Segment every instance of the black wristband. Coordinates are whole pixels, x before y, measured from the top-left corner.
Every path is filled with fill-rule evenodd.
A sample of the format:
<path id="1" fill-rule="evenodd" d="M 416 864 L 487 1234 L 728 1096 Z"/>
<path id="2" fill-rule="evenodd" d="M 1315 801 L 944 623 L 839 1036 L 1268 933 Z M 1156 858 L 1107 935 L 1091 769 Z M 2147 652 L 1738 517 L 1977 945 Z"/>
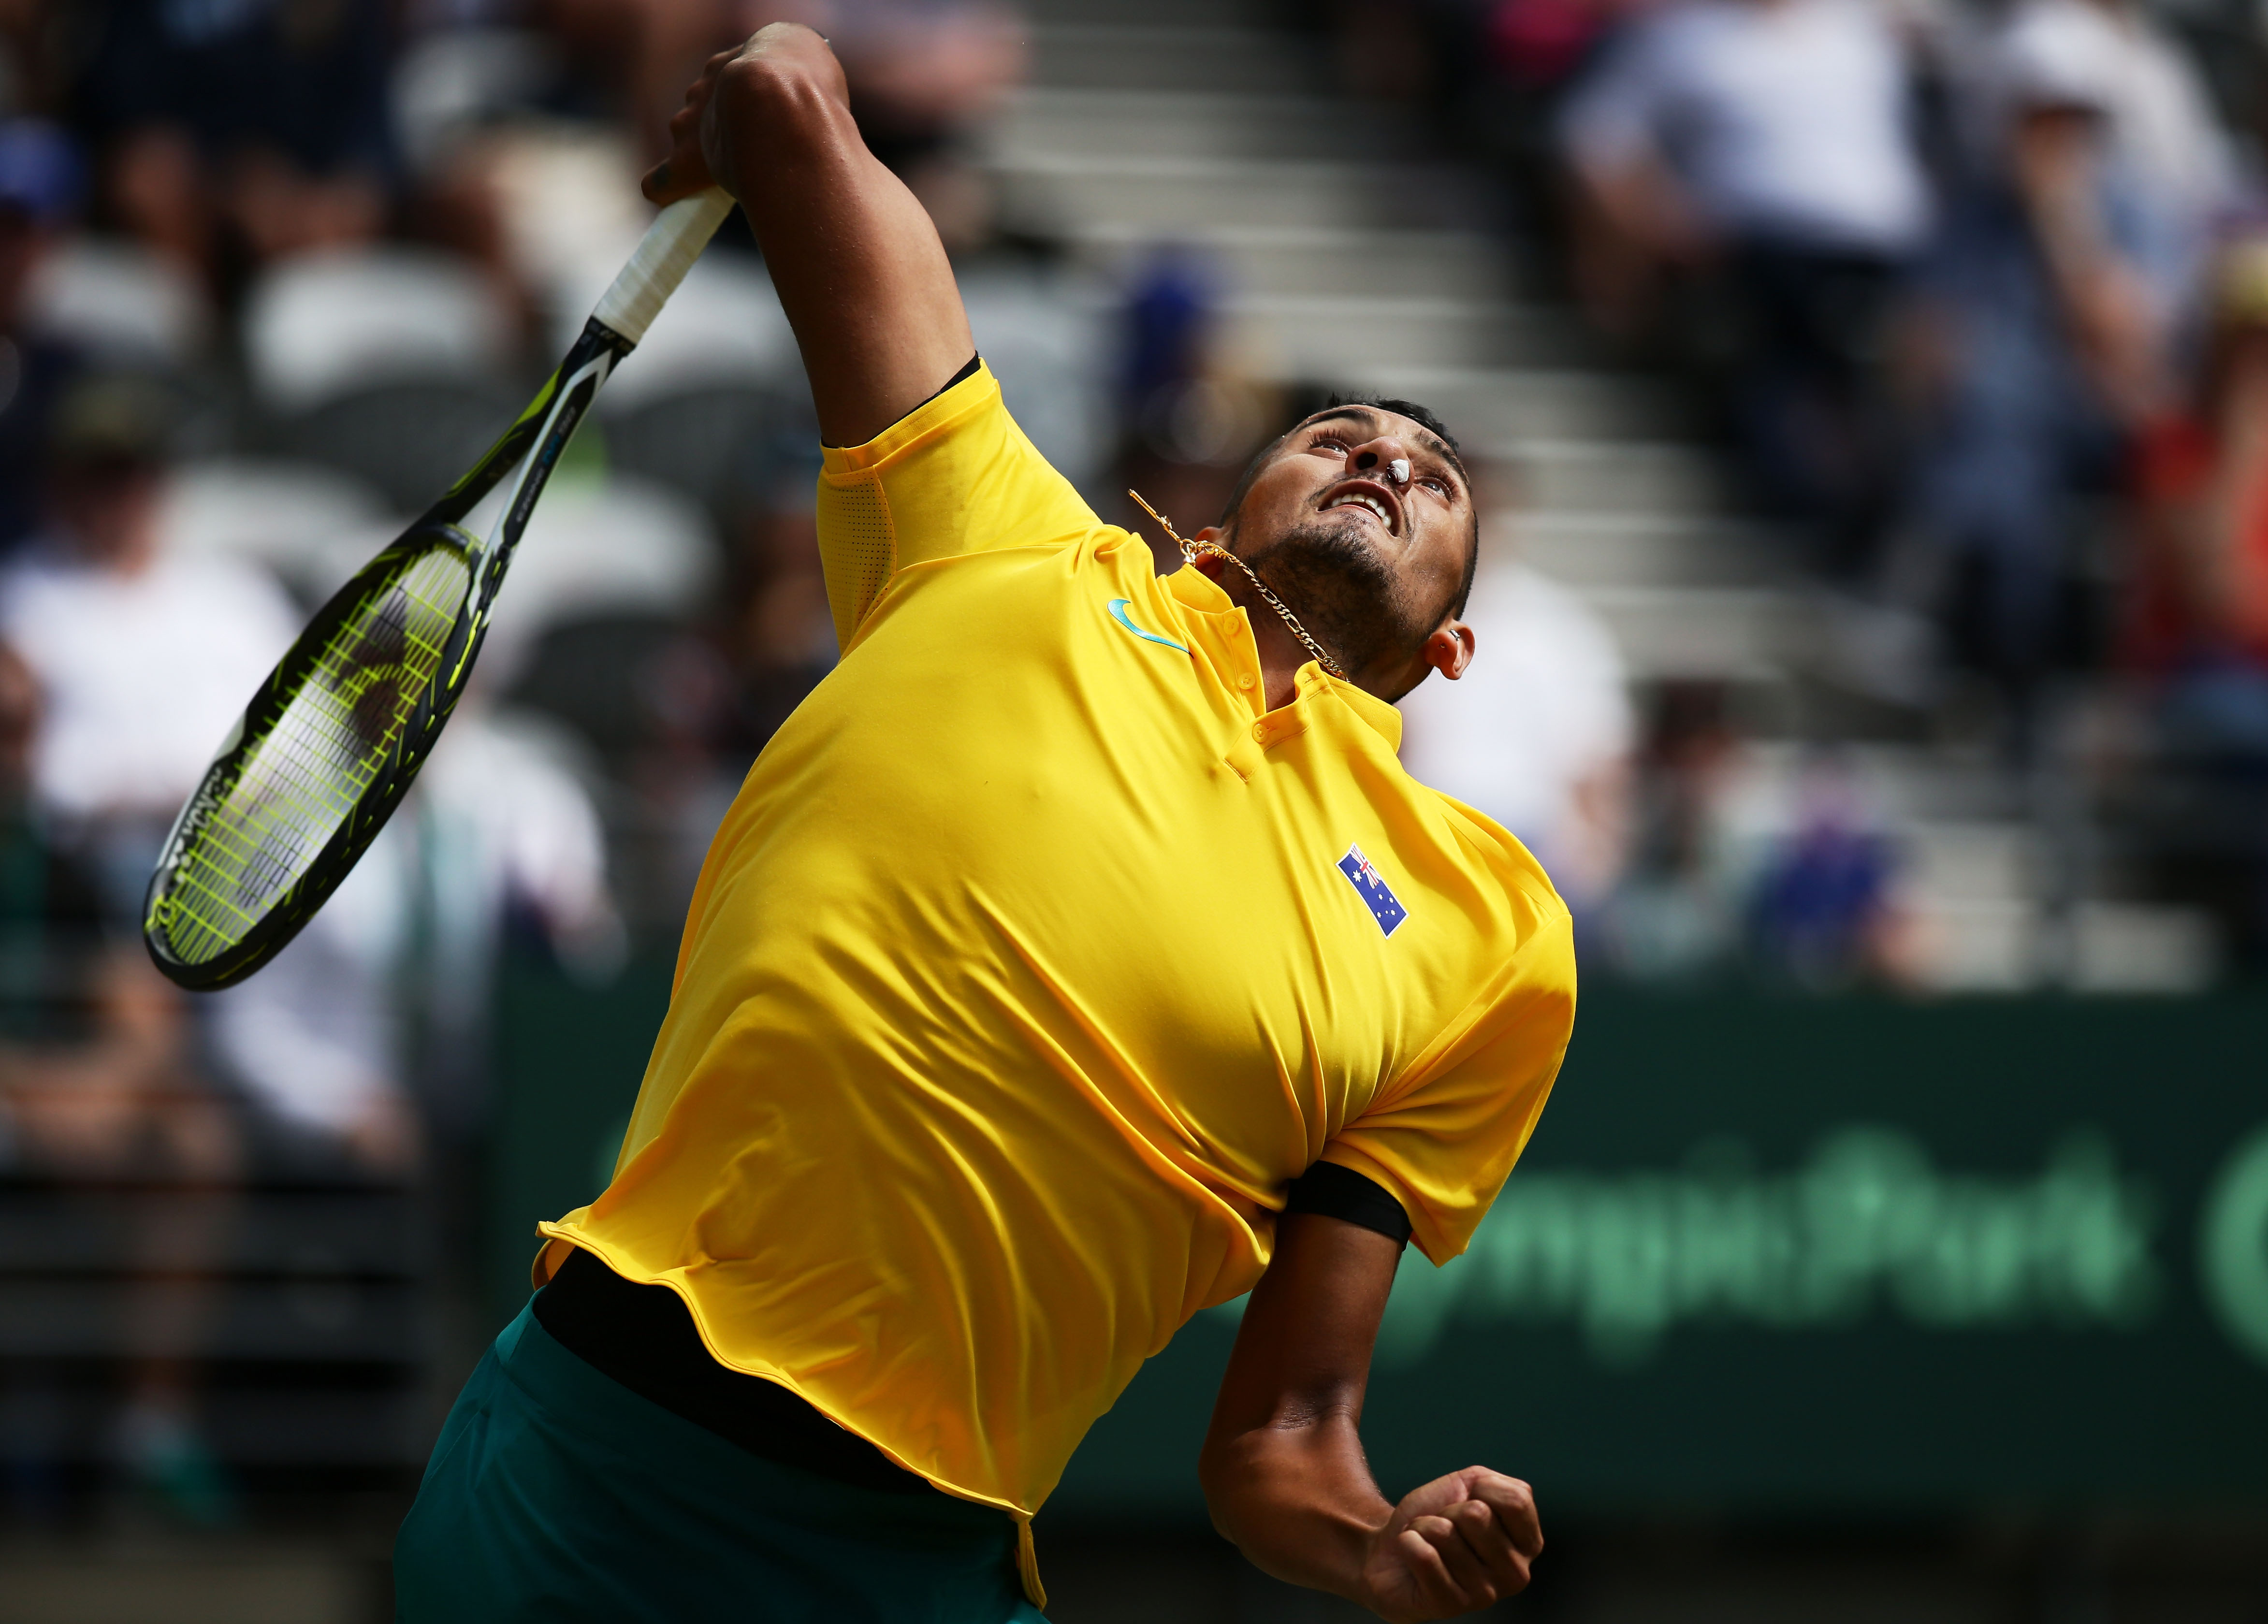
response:
<path id="1" fill-rule="evenodd" d="M 1400 1244 L 1407 1244 L 1413 1228 L 1401 1202 L 1376 1181 L 1336 1164 L 1318 1161 L 1289 1185 L 1285 1211 L 1310 1213 L 1332 1217 L 1378 1232 Z"/>

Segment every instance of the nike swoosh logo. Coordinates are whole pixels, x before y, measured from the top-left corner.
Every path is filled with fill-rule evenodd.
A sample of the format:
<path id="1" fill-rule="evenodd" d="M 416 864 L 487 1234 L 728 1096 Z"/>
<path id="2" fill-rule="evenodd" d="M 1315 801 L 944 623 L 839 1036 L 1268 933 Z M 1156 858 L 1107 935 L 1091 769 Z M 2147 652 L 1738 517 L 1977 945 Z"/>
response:
<path id="1" fill-rule="evenodd" d="M 1110 600 L 1108 610 L 1118 624 L 1138 638 L 1175 650 L 1185 654 L 1189 652 L 1185 646 L 1138 627 L 1129 617 L 1127 612 L 1130 600 L 1123 598 Z"/>

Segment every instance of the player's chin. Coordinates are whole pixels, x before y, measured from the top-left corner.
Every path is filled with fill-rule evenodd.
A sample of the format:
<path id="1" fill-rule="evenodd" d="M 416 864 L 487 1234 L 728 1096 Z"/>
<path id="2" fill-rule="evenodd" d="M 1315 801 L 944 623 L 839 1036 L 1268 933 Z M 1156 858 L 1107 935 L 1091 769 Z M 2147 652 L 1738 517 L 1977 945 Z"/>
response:
<path id="1" fill-rule="evenodd" d="M 1348 543 L 1389 556 L 1401 551 L 1401 537 L 1396 531 L 1360 503 L 1348 503 L 1321 510 L 1312 522 L 1327 533 Z"/>

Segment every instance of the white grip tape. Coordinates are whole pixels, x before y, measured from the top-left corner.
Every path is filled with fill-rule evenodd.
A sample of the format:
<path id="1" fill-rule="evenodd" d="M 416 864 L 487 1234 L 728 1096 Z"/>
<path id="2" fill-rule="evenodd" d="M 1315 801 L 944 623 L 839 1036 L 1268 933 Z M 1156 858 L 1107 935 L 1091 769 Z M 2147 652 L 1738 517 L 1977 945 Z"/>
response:
<path id="1" fill-rule="evenodd" d="M 713 187 L 666 206 L 657 217 L 633 254 L 594 309 L 595 318 L 631 343 L 640 341 L 664 305 L 732 209 L 734 201 L 720 188 Z"/>

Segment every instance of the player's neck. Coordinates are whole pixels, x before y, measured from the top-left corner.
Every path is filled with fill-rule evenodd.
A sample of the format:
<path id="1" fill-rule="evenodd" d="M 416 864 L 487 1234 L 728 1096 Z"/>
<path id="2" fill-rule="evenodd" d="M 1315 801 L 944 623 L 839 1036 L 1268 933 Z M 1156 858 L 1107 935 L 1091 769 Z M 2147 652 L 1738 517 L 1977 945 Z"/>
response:
<path id="1" fill-rule="evenodd" d="M 1245 613 L 1253 635 L 1266 706 L 1270 711 L 1291 704 L 1297 695 L 1295 678 L 1299 670 L 1314 658 L 1309 650 L 1295 637 L 1276 610 L 1263 600 L 1238 570 L 1216 567 L 1206 571 Z"/>

